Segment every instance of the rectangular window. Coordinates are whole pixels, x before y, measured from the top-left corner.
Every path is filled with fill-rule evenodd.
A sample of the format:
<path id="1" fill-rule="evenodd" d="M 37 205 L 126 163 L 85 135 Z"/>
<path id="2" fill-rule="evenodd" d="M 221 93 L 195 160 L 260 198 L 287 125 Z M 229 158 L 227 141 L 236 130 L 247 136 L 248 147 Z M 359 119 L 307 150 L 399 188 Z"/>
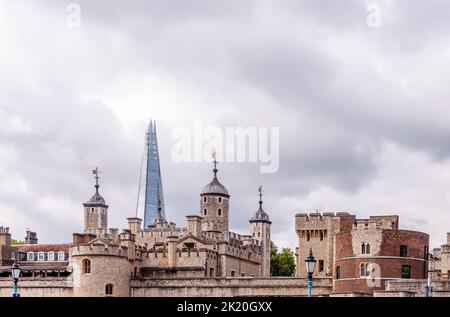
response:
<path id="1" fill-rule="evenodd" d="M 32 252 L 28 252 L 27 255 L 27 261 L 33 261 L 34 259 L 34 253 Z"/>
<path id="2" fill-rule="evenodd" d="M 319 272 L 324 272 L 324 260 L 319 260 Z"/>
<path id="3" fill-rule="evenodd" d="M 44 253 L 43 252 L 39 252 L 38 255 L 38 261 L 44 261 L 45 257 L 44 259 Z"/>
<path id="4" fill-rule="evenodd" d="M 400 257 L 407 257 L 407 246 L 405 245 L 401 245 L 400 248 Z"/>
<path id="5" fill-rule="evenodd" d="M 410 278 L 410 274 L 411 266 L 407 265 L 403 265 L 402 268 L 402 278 L 404 279 L 408 279 Z"/>
<path id="6" fill-rule="evenodd" d="M 55 261 L 55 253 L 53 252 L 49 252 L 48 255 L 48 261 Z"/>
<path id="7" fill-rule="evenodd" d="M 231 271 L 231 277 L 235 277 L 236 276 L 236 272 L 235 271 Z"/>
<path id="8" fill-rule="evenodd" d="M 336 280 L 340 279 L 340 266 L 337 266 L 336 269 Z"/>
<path id="9" fill-rule="evenodd" d="M 61 250 L 58 254 L 58 261 L 64 261 L 65 259 L 65 253 L 62 251 Z"/>
<path id="10" fill-rule="evenodd" d="M 241 277 L 245 277 L 247 275 L 244 273 L 245 272 L 241 273 Z"/>

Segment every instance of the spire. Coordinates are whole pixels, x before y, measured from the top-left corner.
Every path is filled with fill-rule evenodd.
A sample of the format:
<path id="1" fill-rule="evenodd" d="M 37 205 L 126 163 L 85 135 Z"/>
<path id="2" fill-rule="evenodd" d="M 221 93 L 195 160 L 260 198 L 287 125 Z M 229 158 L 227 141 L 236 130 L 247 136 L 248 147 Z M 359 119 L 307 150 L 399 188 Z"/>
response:
<path id="1" fill-rule="evenodd" d="M 250 219 L 250 223 L 257 222 L 263 222 L 271 224 L 271 222 L 268 215 L 263 209 L 262 204 L 263 206 L 263 190 L 262 186 L 259 186 L 258 190 L 259 194 L 259 208 L 252 218 Z"/>
<path id="2" fill-rule="evenodd" d="M 160 193 L 158 190 L 157 194 L 157 198 L 158 208 L 157 207 L 158 213 L 158 218 L 162 218 L 161 211 L 162 210 L 161 205 Z"/>
<path id="3" fill-rule="evenodd" d="M 96 194 L 99 194 L 99 178 L 100 170 L 99 172 L 98 167 L 96 167 L 93 171 L 93 175 L 95 175 L 96 184 L 95 185 L 96 190 Z"/>
<path id="4" fill-rule="evenodd" d="M 263 200 L 262 199 L 263 193 L 263 189 L 261 185 L 258 189 L 259 193 L 260 200 L 259 201 L 260 209 L 262 209 Z"/>
<path id="5" fill-rule="evenodd" d="M 99 176 L 101 173 L 98 168 L 97 166 L 92 172 L 94 176 L 95 180 L 95 193 L 90 199 L 90 200 L 83 204 L 86 206 L 90 206 L 89 207 L 92 205 L 98 206 L 99 205 L 106 207 L 107 207 L 107 205 L 103 197 L 100 195 L 99 190 L 100 185 L 99 184 Z"/>
<path id="6" fill-rule="evenodd" d="M 217 154 L 215 150 L 214 150 L 212 155 L 213 159 L 214 168 L 213 170 L 214 174 L 214 178 L 217 178 L 217 174 L 218 170 L 217 167 L 217 163 L 218 163 L 216 158 L 217 156 Z"/>

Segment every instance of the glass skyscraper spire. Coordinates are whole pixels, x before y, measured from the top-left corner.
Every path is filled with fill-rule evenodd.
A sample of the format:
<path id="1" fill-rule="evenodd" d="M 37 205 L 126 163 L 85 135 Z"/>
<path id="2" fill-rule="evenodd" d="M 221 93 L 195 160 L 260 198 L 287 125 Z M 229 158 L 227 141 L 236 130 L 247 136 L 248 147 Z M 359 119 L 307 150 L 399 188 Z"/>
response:
<path id="1" fill-rule="evenodd" d="M 150 120 L 146 136 L 145 175 L 145 191 L 144 214 L 144 228 L 148 228 L 148 225 L 153 224 L 158 215 L 158 199 L 160 200 L 161 208 L 161 215 L 165 220 L 165 213 L 163 189 L 160 167 L 156 128 L 156 124 L 154 121 Z M 142 169 L 141 173 L 145 171 Z"/>

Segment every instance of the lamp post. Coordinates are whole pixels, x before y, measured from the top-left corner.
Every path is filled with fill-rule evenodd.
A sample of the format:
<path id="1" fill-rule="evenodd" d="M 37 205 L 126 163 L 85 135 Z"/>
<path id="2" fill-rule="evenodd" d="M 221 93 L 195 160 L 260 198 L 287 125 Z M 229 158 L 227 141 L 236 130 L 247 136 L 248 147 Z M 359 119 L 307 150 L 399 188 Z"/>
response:
<path id="1" fill-rule="evenodd" d="M 11 272 L 14 283 L 13 288 L 13 297 L 20 297 L 20 295 L 18 292 L 18 287 L 17 287 L 20 274 L 21 270 L 16 260 L 16 262 L 12 265 L 11 270 Z"/>
<path id="2" fill-rule="evenodd" d="M 432 265 L 429 265 L 429 269 L 427 282 L 426 291 L 426 297 L 432 297 L 433 290 L 432 285 L 432 281 L 433 273 L 435 268 L 434 266 L 436 258 L 433 254 L 430 253 L 429 256 L 429 263 Z"/>
<path id="3" fill-rule="evenodd" d="M 305 260 L 308 276 L 308 285 L 307 283 L 308 289 L 308 297 L 312 297 L 312 285 L 313 275 L 316 263 L 316 261 L 313 255 L 312 248 L 310 248 L 310 252 L 308 257 Z"/>

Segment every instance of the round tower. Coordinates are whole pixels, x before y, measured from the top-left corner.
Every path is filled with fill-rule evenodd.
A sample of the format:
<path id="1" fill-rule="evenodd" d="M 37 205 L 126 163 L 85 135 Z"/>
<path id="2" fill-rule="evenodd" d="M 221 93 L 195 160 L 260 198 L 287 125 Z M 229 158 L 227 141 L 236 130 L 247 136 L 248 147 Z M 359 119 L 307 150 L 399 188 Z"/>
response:
<path id="1" fill-rule="evenodd" d="M 99 172 L 97 167 L 93 172 L 95 176 L 96 181 L 95 188 L 96 190 L 94 195 L 87 202 L 83 203 L 84 209 L 84 232 L 101 236 L 106 234 L 108 227 L 108 207 L 109 207 L 106 203 L 104 198 L 99 194 Z"/>
<path id="2" fill-rule="evenodd" d="M 212 181 L 204 187 L 200 195 L 200 215 L 202 218 L 202 231 L 206 231 L 227 232 L 229 229 L 229 200 L 230 196 L 226 187 L 220 183 L 217 177 L 217 163 L 215 154 L 213 154 L 214 162 L 214 170 L 213 168 L 214 177 Z"/>
<path id="3" fill-rule="evenodd" d="M 267 213 L 263 209 L 262 191 L 262 187 L 260 185 L 259 190 L 259 209 L 249 221 L 251 225 L 251 234 L 253 238 L 260 242 L 261 248 L 261 264 L 260 275 L 264 277 L 270 276 L 270 248 L 271 222 Z"/>

